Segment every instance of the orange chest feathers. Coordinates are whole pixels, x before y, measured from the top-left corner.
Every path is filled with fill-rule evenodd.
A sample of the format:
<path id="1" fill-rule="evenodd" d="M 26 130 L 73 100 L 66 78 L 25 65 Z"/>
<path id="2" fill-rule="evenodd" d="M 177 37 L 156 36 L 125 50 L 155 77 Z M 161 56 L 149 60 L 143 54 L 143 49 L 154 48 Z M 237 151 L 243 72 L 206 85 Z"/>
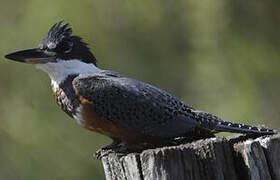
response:
<path id="1" fill-rule="evenodd" d="M 81 125 L 87 129 L 104 135 L 113 138 L 117 138 L 121 140 L 126 144 L 136 144 L 140 142 L 146 142 L 154 139 L 132 129 L 126 127 L 117 123 L 113 123 L 106 120 L 99 116 L 95 111 L 95 107 L 94 103 L 90 102 L 86 99 L 81 96 L 77 97 L 75 92 L 70 92 L 64 89 L 60 88 L 54 89 L 53 87 L 53 92 L 55 99 L 57 103 L 61 108 L 66 113 L 77 121 L 77 123 Z"/>

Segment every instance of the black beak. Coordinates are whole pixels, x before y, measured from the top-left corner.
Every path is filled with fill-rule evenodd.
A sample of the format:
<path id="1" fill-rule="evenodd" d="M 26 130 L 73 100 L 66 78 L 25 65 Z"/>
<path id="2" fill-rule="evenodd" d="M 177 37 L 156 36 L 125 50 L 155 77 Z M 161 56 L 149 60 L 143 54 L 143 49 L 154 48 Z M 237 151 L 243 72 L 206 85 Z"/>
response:
<path id="1" fill-rule="evenodd" d="M 50 62 L 55 62 L 56 57 L 54 52 L 47 52 L 38 48 L 33 48 L 35 49 L 31 49 L 14 52 L 9 54 L 5 56 L 5 58 L 16 61 L 21 62 L 33 64 L 42 64 Z"/>

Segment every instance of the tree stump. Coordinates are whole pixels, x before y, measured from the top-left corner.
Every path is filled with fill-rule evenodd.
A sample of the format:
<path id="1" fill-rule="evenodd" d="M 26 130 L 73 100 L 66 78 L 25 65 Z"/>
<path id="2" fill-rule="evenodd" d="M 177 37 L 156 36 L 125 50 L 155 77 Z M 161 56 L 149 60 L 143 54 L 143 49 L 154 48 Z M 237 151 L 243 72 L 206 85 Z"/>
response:
<path id="1" fill-rule="evenodd" d="M 104 167 L 105 175 L 107 180 L 193 180 L 236 180 L 240 179 L 244 180 L 248 179 L 257 180 L 280 180 L 280 133 L 272 136 L 265 136 L 253 139 L 244 136 L 227 138 L 221 137 L 209 138 L 175 146 L 164 147 L 144 150 L 138 153 L 129 153 L 125 155 L 121 155 L 117 153 L 111 152 L 101 158 Z"/>

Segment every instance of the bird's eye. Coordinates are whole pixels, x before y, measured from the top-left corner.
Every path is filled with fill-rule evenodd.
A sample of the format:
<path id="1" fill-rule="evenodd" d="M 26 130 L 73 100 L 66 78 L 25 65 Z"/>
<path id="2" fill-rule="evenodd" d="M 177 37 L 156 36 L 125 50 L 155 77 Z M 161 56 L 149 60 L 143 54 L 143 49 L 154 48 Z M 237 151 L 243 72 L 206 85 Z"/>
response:
<path id="1" fill-rule="evenodd" d="M 71 51 L 73 46 L 73 42 L 69 41 L 64 41 L 60 43 L 55 49 L 56 53 L 57 52 L 69 53 Z"/>

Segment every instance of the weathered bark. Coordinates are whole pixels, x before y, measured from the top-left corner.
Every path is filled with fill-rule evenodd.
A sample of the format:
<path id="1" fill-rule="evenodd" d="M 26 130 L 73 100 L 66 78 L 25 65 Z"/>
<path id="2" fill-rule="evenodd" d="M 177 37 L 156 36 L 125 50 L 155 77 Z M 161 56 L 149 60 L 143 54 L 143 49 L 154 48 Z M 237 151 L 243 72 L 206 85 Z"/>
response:
<path id="1" fill-rule="evenodd" d="M 263 137 L 253 139 L 248 139 L 244 137 L 226 138 L 219 137 L 195 141 L 191 143 L 183 144 L 176 146 L 165 147 L 145 150 L 139 153 L 131 153 L 124 155 L 120 155 L 117 153 L 110 153 L 102 157 L 102 161 L 105 172 L 106 179 L 109 180 L 149 180 L 166 180 L 173 179 L 178 180 L 182 179 L 187 180 L 229 180 L 246 179 L 261 180 L 280 179 L 280 134 Z"/>

